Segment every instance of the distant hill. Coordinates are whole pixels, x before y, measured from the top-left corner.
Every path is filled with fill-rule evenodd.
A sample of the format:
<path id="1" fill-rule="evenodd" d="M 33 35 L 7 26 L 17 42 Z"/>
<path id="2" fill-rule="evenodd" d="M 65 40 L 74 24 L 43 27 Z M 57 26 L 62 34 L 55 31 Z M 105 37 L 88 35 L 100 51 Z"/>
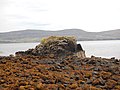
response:
<path id="1" fill-rule="evenodd" d="M 101 32 L 87 32 L 83 30 L 79 29 L 67 29 L 63 30 L 57 31 L 52 31 L 36 30 L 29 30 L 15 31 L 3 33 L 0 33 L 0 43 L 8 43 L 17 42 L 15 43 L 20 42 L 40 42 L 40 39 L 44 37 L 53 36 L 55 35 L 60 36 L 74 36 L 78 39 L 77 40 L 81 41 L 96 40 L 120 40 L 120 29 L 116 30 L 113 30 Z"/>

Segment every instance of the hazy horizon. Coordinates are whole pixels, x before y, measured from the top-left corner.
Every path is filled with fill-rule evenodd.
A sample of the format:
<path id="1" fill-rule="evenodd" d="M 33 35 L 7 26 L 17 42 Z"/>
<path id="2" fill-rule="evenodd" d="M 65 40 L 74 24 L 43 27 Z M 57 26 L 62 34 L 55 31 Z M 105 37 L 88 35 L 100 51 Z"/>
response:
<path id="1" fill-rule="evenodd" d="M 51 30 L 53 31 L 67 29 L 81 29 L 90 32 L 98 32 L 112 30 L 120 29 L 120 1 L 118 0 L 33 0 L 35 1 L 31 0 L 1 0 L 0 3 L 0 14 L 1 12 L 0 19 L 0 32 L 6 32 L 24 30 L 28 29 L 41 30 Z"/>
<path id="2" fill-rule="evenodd" d="M 69 29 L 65 29 L 57 30 L 46 30 L 34 29 L 30 29 L 18 30 L 6 31 L 0 32 L 1 33 L 5 33 L 12 32 L 21 31 L 32 30 L 36 30 L 40 31 L 38 30 L 43 31 L 58 31 L 65 30 L 69 30 L 70 28 Z M 88 32 L 102 32 L 109 31 L 113 31 L 115 30 L 111 30 L 99 31 L 88 31 L 81 29 L 76 28 L 72 28 L 70 29 L 75 29 L 82 30 Z M 114 29 L 117 30 L 119 29 Z"/>

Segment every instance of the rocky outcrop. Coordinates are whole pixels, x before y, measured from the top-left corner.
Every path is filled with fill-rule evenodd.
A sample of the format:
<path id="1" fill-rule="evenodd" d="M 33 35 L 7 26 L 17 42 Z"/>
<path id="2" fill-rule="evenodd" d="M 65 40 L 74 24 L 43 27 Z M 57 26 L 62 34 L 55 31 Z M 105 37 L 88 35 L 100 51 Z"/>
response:
<path id="1" fill-rule="evenodd" d="M 18 56 L 23 55 L 28 55 L 43 56 L 47 56 L 58 57 L 62 57 L 70 55 L 76 55 L 80 58 L 85 58 L 85 51 L 83 50 L 81 45 L 76 43 L 77 42 L 75 38 L 74 37 L 70 37 L 62 36 L 63 37 L 57 36 L 50 36 L 52 37 L 44 38 L 42 39 L 40 44 L 35 47 L 35 49 L 30 49 L 24 52 L 16 52 L 17 57 Z"/>

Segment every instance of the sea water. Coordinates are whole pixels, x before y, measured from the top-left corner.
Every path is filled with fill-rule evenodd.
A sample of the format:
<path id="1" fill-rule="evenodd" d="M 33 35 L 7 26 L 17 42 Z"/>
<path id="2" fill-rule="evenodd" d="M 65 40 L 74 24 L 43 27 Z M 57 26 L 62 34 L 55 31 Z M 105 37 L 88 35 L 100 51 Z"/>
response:
<path id="1" fill-rule="evenodd" d="M 79 41 L 76 43 L 80 43 L 85 51 L 87 57 L 90 57 L 92 55 L 99 57 L 103 57 L 108 58 L 114 57 L 120 59 L 120 40 L 107 40 L 103 41 Z M 40 43 L 8 43 L 6 44 L 0 44 L 0 56 L 7 56 L 11 54 L 15 54 L 15 52 L 19 51 L 23 51 L 27 50 L 31 48 L 36 48 L 34 47 Z"/>

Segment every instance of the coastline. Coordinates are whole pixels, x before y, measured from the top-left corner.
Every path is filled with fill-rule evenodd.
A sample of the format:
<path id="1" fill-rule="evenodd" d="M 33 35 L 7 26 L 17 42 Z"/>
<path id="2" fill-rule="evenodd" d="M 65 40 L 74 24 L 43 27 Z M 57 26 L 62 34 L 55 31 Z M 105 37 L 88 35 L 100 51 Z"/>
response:
<path id="1" fill-rule="evenodd" d="M 98 57 L 103 57 L 108 58 L 115 57 L 119 59 L 120 59 L 120 54 L 119 56 L 120 50 L 117 48 L 119 48 L 120 42 L 119 40 L 115 40 L 110 41 L 81 41 L 76 43 L 80 43 L 86 52 L 86 56 L 89 57 L 92 55 Z M 14 54 L 16 52 L 21 50 L 22 51 L 27 50 L 29 48 L 33 48 L 40 43 L 41 42 L 37 43 L 12 43 L 8 44 L 10 43 L 4 44 L 0 44 L 0 51 L 4 53 L 0 53 L 0 57 L 1 55 L 4 56 L 9 56 L 10 54 Z"/>
<path id="2" fill-rule="evenodd" d="M 77 43 L 77 41 L 75 37 L 61 36 L 51 36 L 47 38 L 43 38 L 41 41 L 35 48 L 29 49 L 25 51 L 19 51 L 15 53 L 15 57 L 14 55 L 4 56 L 0 56 L 0 89 L 3 90 L 106 90 L 104 89 L 111 90 L 119 90 L 120 88 L 120 59 L 112 58 L 110 59 L 92 56 L 87 58 L 85 52 L 80 43 Z M 27 46 L 28 49 L 28 45 L 23 45 Z"/>
<path id="3" fill-rule="evenodd" d="M 19 43 L 40 43 L 40 41 L 32 41 L 28 42 L 30 41 L 17 42 L 13 41 L 15 42 L 9 41 L 0 41 L 0 44 L 6 44 Z M 120 39 L 98 39 L 94 40 L 77 40 L 77 42 L 82 41 L 82 42 L 87 41 L 119 41 Z"/>

